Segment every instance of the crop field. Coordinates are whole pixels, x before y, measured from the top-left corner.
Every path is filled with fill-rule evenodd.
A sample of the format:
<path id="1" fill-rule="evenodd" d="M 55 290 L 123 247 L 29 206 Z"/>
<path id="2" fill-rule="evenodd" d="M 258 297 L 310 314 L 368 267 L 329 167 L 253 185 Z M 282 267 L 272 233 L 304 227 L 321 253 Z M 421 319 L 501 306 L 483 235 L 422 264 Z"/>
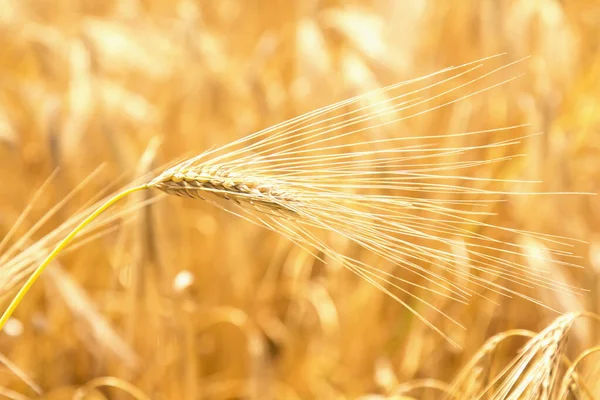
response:
<path id="1" fill-rule="evenodd" d="M 362 399 L 482 399 L 600 400 L 600 165 L 600 0 L 0 0 L 0 399 L 110 399 Z"/>

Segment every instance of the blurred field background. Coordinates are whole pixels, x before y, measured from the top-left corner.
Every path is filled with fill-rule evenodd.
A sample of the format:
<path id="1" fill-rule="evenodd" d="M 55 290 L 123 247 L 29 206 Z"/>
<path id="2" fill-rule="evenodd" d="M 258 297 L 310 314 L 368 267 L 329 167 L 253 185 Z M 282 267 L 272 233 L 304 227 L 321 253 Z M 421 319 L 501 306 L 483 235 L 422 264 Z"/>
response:
<path id="1" fill-rule="evenodd" d="M 68 219 L 86 202 L 174 159 L 198 153 L 299 114 L 369 90 L 506 51 L 505 62 L 531 56 L 512 70 L 525 76 L 484 96 L 470 98 L 442 113 L 432 113 L 410 127 L 412 135 L 531 123 L 533 132 L 545 132 L 522 142 L 528 157 L 481 170 L 479 176 L 542 180 L 539 191 L 600 192 L 600 2 L 591 0 L 563 1 L 543 0 L 503 1 L 321 0 L 119 0 L 0 0 L 0 238 L 8 233 L 41 184 L 58 168 L 57 174 L 16 230 L 21 235 L 101 165 L 105 167 L 32 237 L 36 241 Z M 499 306 L 478 297 L 467 307 L 438 303 L 468 328 L 464 330 L 441 323 L 463 349 L 454 348 L 395 302 L 343 269 L 326 266 L 284 239 L 206 204 L 178 199 L 164 199 L 132 213 L 106 233 L 60 257 L 37 284 L 0 335 L 0 396 L 16 399 L 127 398 L 146 396 L 153 399 L 250 399 L 441 398 L 452 389 L 458 398 L 476 398 L 527 341 L 516 336 L 482 348 L 489 338 L 515 328 L 538 333 L 560 315 L 521 299 L 495 298 Z M 543 302 L 563 312 L 600 312 L 600 203 L 596 196 L 518 196 L 503 204 L 489 222 L 583 240 L 574 250 L 583 269 L 564 268 L 551 271 L 553 278 L 590 291 L 582 297 L 540 293 Z M 570 322 L 558 321 L 553 339 L 542 338 L 537 349 L 566 357 L 556 369 L 552 358 L 541 357 L 531 379 L 545 383 L 584 350 L 600 344 L 600 322 L 579 318 L 567 333 Z M 600 357 L 591 355 L 576 368 L 581 378 L 567 398 L 600 398 Z M 372 133 L 391 138 L 405 133 L 390 129 Z M 474 145 L 476 138 L 462 138 L 452 145 Z M 352 255 L 348 243 L 340 242 L 338 249 Z M 545 398 L 543 391 L 532 391 L 529 398 Z M 4 308 L 13 291 L 1 293 Z M 3 286 L 11 277 L 0 269 Z M 478 354 L 483 360 L 468 364 Z"/>

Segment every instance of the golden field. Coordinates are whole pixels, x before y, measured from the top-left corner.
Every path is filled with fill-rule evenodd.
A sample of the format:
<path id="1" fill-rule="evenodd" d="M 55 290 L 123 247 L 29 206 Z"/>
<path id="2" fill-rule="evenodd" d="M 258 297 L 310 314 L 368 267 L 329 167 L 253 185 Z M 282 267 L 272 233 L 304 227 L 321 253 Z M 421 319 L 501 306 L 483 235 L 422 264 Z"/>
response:
<path id="1" fill-rule="evenodd" d="M 326 261 L 279 235 L 200 201 L 163 196 L 157 191 L 138 192 L 106 214 L 104 221 L 59 256 L 37 282 L 0 333 L 0 397 L 15 399 L 504 399 L 600 399 L 600 280 L 600 200 L 593 194 L 600 193 L 600 2 L 589 0 L 454 1 L 412 0 L 145 0 L 0 0 L 0 291 L 3 310 L 30 273 L 91 205 L 144 176 L 158 174 L 165 166 L 310 111 L 382 87 L 498 54 L 486 71 L 521 59 L 496 78 L 492 76 L 458 102 L 404 122 L 366 129 L 361 135 L 385 143 L 392 138 L 441 135 L 435 146 L 472 148 L 478 160 L 505 157 L 506 161 L 469 168 L 456 184 L 481 188 L 492 178 L 515 181 L 501 190 L 516 192 L 491 205 L 482 224 L 506 227 L 496 239 L 506 244 L 519 241 L 515 230 L 538 231 L 570 244 L 572 266 L 545 262 L 549 244 L 541 240 L 526 243 L 535 254 L 523 262 L 577 293 L 531 287 L 523 291 L 497 276 L 492 281 L 540 301 L 484 290 L 465 305 L 432 296 L 430 301 L 451 318 L 447 319 L 402 297 L 457 345 L 446 339 L 381 290 L 336 263 Z M 335 250 L 403 278 L 404 271 L 357 248 L 351 241 L 329 237 Z M 485 137 L 452 135 L 457 132 L 487 130 L 530 123 L 516 133 L 491 133 Z M 510 140 L 511 135 L 521 137 L 513 155 L 500 148 L 485 148 L 486 141 Z M 415 294 L 429 301 L 427 284 Z M 461 285 L 460 276 L 448 274 L 444 278 Z M 540 181 L 527 187 L 521 180 Z M 428 192 L 428 199 L 445 196 Z"/>

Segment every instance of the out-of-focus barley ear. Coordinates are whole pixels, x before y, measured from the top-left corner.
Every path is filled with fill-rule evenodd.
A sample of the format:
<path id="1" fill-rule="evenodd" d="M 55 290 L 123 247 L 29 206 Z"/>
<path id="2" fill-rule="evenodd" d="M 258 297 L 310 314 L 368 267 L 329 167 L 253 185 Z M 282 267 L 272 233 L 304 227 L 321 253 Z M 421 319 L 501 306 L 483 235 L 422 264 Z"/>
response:
<path id="1" fill-rule="evenodd" d="M 575 320 L 587 314 L 579 313 L 569 313 L 561 316 L 546 328 L 534 337 L 519 351 L 519 355 L 492 380 L 480 394 L 479 398 L 486 395 L 494 399 L 553 399 L 558 388 L 560 361 L 563 356 L 568 333 Z"/>
<path id="2" fill-rule="evenodd" d="M 499 333 L 491 337 L 480 347 L 476 353 L 453 380 L 449 394 L 449 398 L 455 398 L 459 399 L 466 398 L 475 398 L 483 392 L 491 378 L 490 373 L 490 362 L 488 359 L 492 357 L 498 346 L 502 343 L 511 338 L 519 337 L 534 338 L 537 334 L 531 331 L 519 329 L 515 329 Z"/>
<path id="3" fill-rule="evenodd" d="M 558 318 L 545 329 L 537 334 L 527 330 L 509 330 L 495 335 L 486 342 L 463 368 L 454 380 L 448 398 L 507 399 L 556 399 L 565 400 L 569 398 L 593 398 L 591 391 L 575 370 L 585 358 L 600 351 L 600 347 L 595 347 L 585 350 L 571 364 L 564 354 L 566 338 L 575 320 L 584 316 L 597 322 L 600 318 L 595 314 L 584 312 L 566 314 Z M 489 374 L 496 368 L 489 364 L 492 354 L 500 344 L 513 337 L 526 337 L 530 340 L 520 349 L 518 355 L 498 373 L 493 376 Z M 563 364 L 569 365 L 563 373 Z"/>
<path id="4" fill-rule="evenodd" d="M 579 314 L 571 313 L 560 317 L 552 324 L 535 337 L 523 348 L 516 364 L 511 372 L 503 381 L 497 393 L 497 397 L 501 398 L 522 399 L 550 399 L 555 388 L 561 357 L 563 353 L 568 331 Z"/>

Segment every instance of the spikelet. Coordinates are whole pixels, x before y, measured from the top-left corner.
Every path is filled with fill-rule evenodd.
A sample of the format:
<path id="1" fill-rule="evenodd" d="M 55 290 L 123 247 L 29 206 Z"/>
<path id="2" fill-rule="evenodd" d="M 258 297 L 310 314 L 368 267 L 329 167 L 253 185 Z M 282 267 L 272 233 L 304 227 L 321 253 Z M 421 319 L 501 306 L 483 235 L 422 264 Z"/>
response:
<path id="1" fill-rule="evenodd" d="M 223 166 L 205 164 L 189 169 L 181 165 L 170 169 L 153 180 L 149 185 L 172 195 L 194 199 L 204 199 L 204 196 L 211 195 L 227 201 L 232 201 L 239 205 L 248 204 L 265 213 L 270 209 L 279 211 L 284 210 L 294 213 L 293 206 L 296 201 L 292 193 L 286 193 L 284 183 L 267 177 L 247 175 L 233 171 Z"/>
<path id="2" fill-rule="evenodd" d="M 114 197 L 76 228 L 47 258 L 52 258 L 88 223 L 117 200 L 135 191 L 155 188 L 172 195 L 208 201 L 240 217 L 277 232 L 326 261 L 342 265 L 410 310 L 416 317 L 451 341 L 439 328 L 422 315 L 418 308 L 427 307 L 459 324 L 423 296 L 424 291 L 464 303 L 485 289 L 506 296 L 517 295 L 539 303 L 519 289 L 543 288 L 577 294 L 577 289 L 555 281 L 543 270 L 528 267 L 527 258 L 533 257 L 522 240 L 508 243 L 501 240 L 502 236 L 536 239 L 553 246 L 544 262 L 569 265 L 570 252 L 555 247 L 566 244 L 559 237 L 496 226 L 486 220 L 491 213 L 484 208 L 504 200 L 507 185 L 517 182 L 522 186 L 530 183 L 467 175 L 466 170 L 487 167 L 520 155 L 511 151 L 526 135 L 522 125 L 448 133 L 442 127 L 436 132 L 411 132 L 412 123 L 430 112 L 442 112 L 463 100 L 508 83 L 518 77 L 498 78 L 517 62 L 486 71 L 482 68 L 488 60 L 481 60 L 373 91 L 302 115 L 177 164 L 144 185 L 130 189 Z M 396 266 L 396 271 L 382 270 L 336 251 L 329 243 L 331 234 L 340 236 Z M 0 321 L 0 327 L 45 266 L 46 260 L 28 282 Z M 460 146 L 445 144 L 449 140 L 476 139 L 479 144 Z M 506 282 L 519 286 L 513 290 Z"/>

